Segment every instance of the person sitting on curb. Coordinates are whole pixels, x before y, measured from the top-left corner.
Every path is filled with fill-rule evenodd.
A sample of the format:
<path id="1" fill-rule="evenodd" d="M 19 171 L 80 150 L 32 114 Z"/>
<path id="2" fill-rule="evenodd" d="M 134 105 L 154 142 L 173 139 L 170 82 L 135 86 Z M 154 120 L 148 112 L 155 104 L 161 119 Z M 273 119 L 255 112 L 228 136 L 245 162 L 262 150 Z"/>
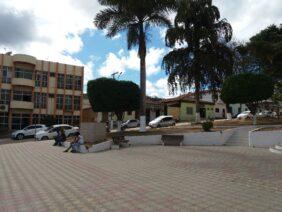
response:
<path id="1" fill-rule="evenodd" d="M 56 145 L 61 146 L 62 146 L 62 143 L 66 141 L 66 136 L 63 128 L 61 128 L 57 130 L 57 135 L 55 139 L 55 144 L 54 142 L 53 146 L 58 146 Z"/>
<path id="2" fill-rule="evenodd" d="M 84 139 L 82 135 L 78 132 L 75 135 L 75 137 L 73 141 L 71 143 L 69 147 L 70 148 L 68 148 L 63 152 L 67 152 L 71 149 L 72 149 L 71 151 L 72 153 L 76 153 L 79 152 L 79 146 L 84 144 Z"/>

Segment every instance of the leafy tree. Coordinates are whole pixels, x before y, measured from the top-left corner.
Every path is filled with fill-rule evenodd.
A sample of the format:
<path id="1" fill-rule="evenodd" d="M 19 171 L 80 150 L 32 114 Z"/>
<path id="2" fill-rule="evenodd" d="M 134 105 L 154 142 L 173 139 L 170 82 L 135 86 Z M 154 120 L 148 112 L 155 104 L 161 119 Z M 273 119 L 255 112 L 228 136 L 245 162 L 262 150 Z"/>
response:
<path id="1" fill-rule="evenodd" d="M 261 101 L 269 99 L 273 95 L 274 89 L 274 85 L 273 81 L 269 76 L 262 74 L 246 73 L 236 75 L 229 78 L 224 82 L 221 93 L 221 98 L 225 103 L 232 104 L 238 103 L 247 105 L 253 115 L 255 115 L 257 111 L 258 106 Z"/>
<path id="2" fill-rule="evenodd" d="M 138 110 L 139 108 L 140 89 L 135 83 L 128 81 L 119 81 L 114 79 L 104 78 L 100 78 L 95 80 L 89 81 L 87 87 L 87 92 L 90 103 L 94 112 L 114 112 L 116 115 L 119 121 L 121 121 L 125 111 L 131 111 Z"/>
<path id="3" fill-rule="evenodd" d="M 140 85 L 141 89 L 140 102 L 140 115 L 145 116 L 146 88 L 146 54 L 147 50 L 146 43 L 149 37 L 149 31 L 150 27 L 155 26 L 159 26 L 170 27 L 171 25 L 168 15 L 170 10 L 174 5 L 174 0 L 103 0 L 99 0 L 100 4 L 106 7 L 106 8 L 100 11 L 95 18 L 94 22 L 98 29 L 107 29 L 107 36 L 112 37 L 116 35 L 121 32 L 126 31 L 127 35 L 127 40 L 128 50 L 135 46 L 138 46 L 138 55 L 140 58 Z"/>
<path id="4" fill-rule="evenodd" d="M 271 25 L 254 36 L 250 39 L 250 41 L 247 45 L 247 46 L 249 50 L 255 57 L 259 59 L 263 66 L 263 72 L 268 75 L 270 76 L 277 82 L 282 80 L 282 25 L 279 26 Z"/>
<path id="5" fill-rule="evenodd" d="M 233 42 L 234 56 L 234 63 L 233 68 L 234 70 L 234 74 L 245 73 L 251 73 L 249 72 L 256 73 L 261 73 L 262 67 L 262 65 L 259 59 L 256 58 L 249 50 L 246 44 L 244 43 L 239 43 Z"/>
<path id="6" fill-rule="evenodd" d="M 196 111 L 196 121 L 199 121 L 200 105 L 200 91 L 208 87 L 212 90 L 215 90 L 222 85 L 223 79 L 232 74 L 233 52 L 226 44 L 232 39 L 232 26 L 224 19 L 220 20 L 220 13 L 217 7 L 212 4 L 212 0 L 200 0 L 196 1 L 192 0 L 179 0 L 177 6 L 177 13 L 175 19 L 174 27 L 167 30 L 166 39 L 166 45 L 169 47 L 174 47 L 180 43 L 182 47 L 178 48 L 175 48 L 163 58 L 163 66 L 168 76 L 168 82 L 171 92 L 173 93 L 180 87 L 181 91 L 186 92 L 187 88 L 195 87 Z"/>

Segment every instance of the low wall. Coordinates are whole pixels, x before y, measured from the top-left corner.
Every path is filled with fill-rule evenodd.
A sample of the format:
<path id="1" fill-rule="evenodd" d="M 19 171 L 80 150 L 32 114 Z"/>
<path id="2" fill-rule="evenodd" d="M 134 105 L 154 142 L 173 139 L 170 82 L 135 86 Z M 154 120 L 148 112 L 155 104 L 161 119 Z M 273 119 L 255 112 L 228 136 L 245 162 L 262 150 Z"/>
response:
<path id="1" fill-rule="evenodd" d="M 161 145 L 162 143 L 161 139 L 161 135 L 150 135 L 148 136 L 126 136 L 125 139 L 128 140 L 129 140 L 129 144 L 134 145 L 132 146 L 141 145 Z"/>
<path id="2" fill-rule="evenodd" d="M 94 142 L 101 141 L 106 139 L 106 132 L 105 123 L 90 123 L 85 122 L 81 123 L 80 133 L 82 134 L 85 140 L 85 142 Z"/>
<path id="3" fill-rule="evenodd" d="M 235 131 L 232 129 L 228 129 L 228 130 L 213 132 L 204 132 L 192 133 L 188 133 L 184 134 L 184 136 L 183 145 L 188 146 L 220 146 L 224 145 L 233 133 Z"/>
<path id="4" fill-rule="evenodd" d="M 257 130 L 250 131 L 249 134 L 249 146 L 252 147 L 268 148 L 272 146 L 282 144 L 282 130 L 268 131 L 259 131 L 259 129 L 255 129 Z"/>
<path id="5" fill-rule="evenodd" d="M 235 129 L 228 129 L 221 132 L 220 131 L 216 132 L 207 132 L 187 133 L 180 133 L 174 135 L 184 135 L 183 145 L 186 146 L 217 146 L 224 145 L 230 137 L 234 132 Z M 161 135 L 149 135 L 147 136 L 126 136 L 126 140 L 129 140 L 129 143 L 134 146 L 139 145 L 161 145 L 162 143 L 161 139 Z"/>
<path id="6" fill-rule="evenodd" d="M 112 141 L 108 141 L 94 145 L 90 148 L 89 149 L 88 151 L 91 153 L 95 153 L 103 151 L 110 150 L 112 145 Z"/>

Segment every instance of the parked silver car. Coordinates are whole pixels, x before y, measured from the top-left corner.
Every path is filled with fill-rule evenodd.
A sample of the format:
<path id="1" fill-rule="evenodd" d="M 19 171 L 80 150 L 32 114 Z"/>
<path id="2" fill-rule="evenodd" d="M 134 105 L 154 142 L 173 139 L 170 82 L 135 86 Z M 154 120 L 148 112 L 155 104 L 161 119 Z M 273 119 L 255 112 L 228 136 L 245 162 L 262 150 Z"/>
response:
<path id="1" fill-rule="evenodd" d="M 173 117 L 174 116 L 160 116 L 158 117 L 152 121 L 150 123 L 149 121 L 149 126 L 153 128 L 162 127 L 175 126 L 175 121 Z"/>
<path id="2" fill-rule="evenodd" d="M 67 137 L 74 135 L 79 129 L 78 127 L 74 127 L 66 124 L 57 124 L 59 125 L 54 125 L 49 128 L 49 129 L 37 132 L 35 136 L 36 140 L 49 140 L 55 138 L 57 135 L 57 131 L 63 128 L 66 136 Z"/>
<path id="3" fill-rule="evenodd" d="M 134 128 L 139 126 L 139 120 L 135 119 L 131 119 L 129 120 L 128 120 L 121 125 L 122 129 L 129 128 Z"/>
<path id="4" fill-rule="evenodd" d="M 47 129 L 48 128 L 44 125 L 42 124 L 39 124 L 35 125 L 31 125 L 26 127 L 21 130 L 18 130 L 12 133 L 11 136 L 12 139 L 22 140 L 22 139 L 30 137 L 34 137 L 37 132 L 42 131 Z"/>

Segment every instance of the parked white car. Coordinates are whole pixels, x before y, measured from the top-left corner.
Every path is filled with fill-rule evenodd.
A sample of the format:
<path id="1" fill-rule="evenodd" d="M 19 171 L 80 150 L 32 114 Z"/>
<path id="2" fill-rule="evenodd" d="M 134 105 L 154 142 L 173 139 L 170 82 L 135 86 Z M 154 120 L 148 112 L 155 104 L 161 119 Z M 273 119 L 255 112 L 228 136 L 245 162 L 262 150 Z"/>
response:
<path id="1" fill-rule="evenodd" d="M 175 126 L 175 121 L 173 117 L 174 116 L 160 116 L 158 117 L 152 121 L 150 123 L 149 121 L 149 126 L 152 128 L 162 127 Z"/>
<path id="2" fill-rule="evenodd" d="M 264 111 L 260 112 L 257 114 L 259 118 L 260 117 L 264 118 L 267 117 L 276 117 L 277 115 L 277 113 L 276 112 L 268 111 Z"/>
<path id="3" fill-rule="evenodd" d="M 238 115 L 237 114 L 237 119 L 242 119 L 253 118 L 253 114 L 252 116 L 251 111 L 245 111 L 243 112 Z"/>
<path id="4" fill-rule="evenodd" d="M 131 120 L 128 120 L 121 125 L 122 129 L 129 128 L 134 128 L 139 126 L 139 120 L 133 119 L 129 119 Z"/>
<path id="5" fill-rule="evenodd" d="M 60 124 L 58 125 L 54 125 L 49 128 L 48 129 L 43 131 L 37 132 L 35 136 L 36 140 L 49 140 L 54 139 L 57 135 L 57 131 L 63 128 L 66 136 L 67 137 L 74 135 L 79 129 L 78 127 L 74 127 L 69 125 L 64 124 Z"/>
<path id="6" fill-rule="evenodd" d="M 30 138 L 34 137 L 37 131 L 38 132 L 44 130 L 48 129 L 47 128 L 46 126 L 41 124 L 36 124 L 38 125 L 31 125 L 26 127 L 21 130 L 18 130 L 12 133 L 11 136 L 12 139 L 22 140 L 22 139 L 30 137 L 28 138 Z"/>

